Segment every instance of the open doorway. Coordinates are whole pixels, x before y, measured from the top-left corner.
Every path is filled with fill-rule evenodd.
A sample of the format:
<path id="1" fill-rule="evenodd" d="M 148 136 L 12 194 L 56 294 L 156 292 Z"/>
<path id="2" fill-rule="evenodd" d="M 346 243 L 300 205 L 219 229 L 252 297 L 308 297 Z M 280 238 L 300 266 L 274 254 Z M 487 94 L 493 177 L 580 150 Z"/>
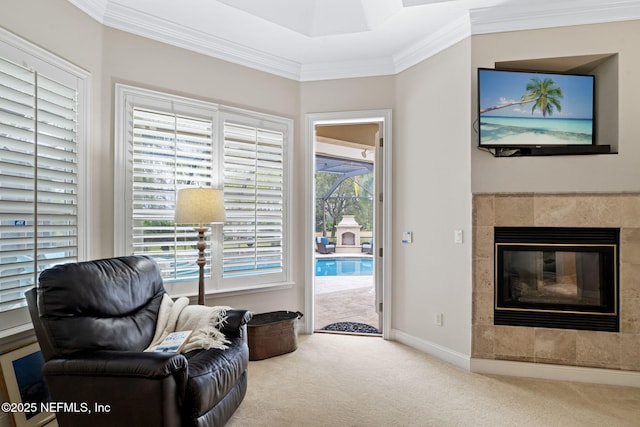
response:
<path id="1" fill-rule="evenodd" d="M 380 138 L 381 123 L 373 122 L 362 123 L 332 124 L 317 125 L 315 129 L 315 236 L 314 285 L 314 331 L 320 332 L 381 335 L 380 313 L 376 306 L 375 265 L 375 196 L 376 192 L 375 171 L 375 154 Z"/>
<path id="2" fill-rule="evenodd" d="M 383 245 L 386 252 L 390 231 L 390 212 L 390 171 L 385 166 L 385 154 L 390 154 L 390 147 L 383 144 L 390 143 L 390 110 L 312 114 L 307 116 L 308 155 L 307 160 L 307 223 L 310 236 L 307 254 L 306 318 L 305 328 L 307 333 L 326 331 L 333 332 L 381 335 L 387 339 L 390 329 L 389 314 L 387 308 L 391 292 L 386 285 L 390 276 L 390 259 L 383 259 Z"/>

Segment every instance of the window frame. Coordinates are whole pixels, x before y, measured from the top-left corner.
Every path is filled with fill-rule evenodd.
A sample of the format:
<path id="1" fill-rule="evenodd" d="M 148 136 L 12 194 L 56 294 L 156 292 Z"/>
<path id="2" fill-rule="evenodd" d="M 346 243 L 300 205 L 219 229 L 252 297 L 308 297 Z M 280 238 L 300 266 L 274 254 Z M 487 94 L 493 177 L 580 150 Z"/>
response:
<path id="1" fill-rule="evenodd" d="M 271 283 L 291 283 L 291 277 L 291 207 L 292 189 L 290 176 L 292 165 L 293 122 L 289 119 L 274 116 L 241 109 L 220 106 L 219 134 L 220 145 L 224 146 L 224 123 L 229 120 L 235 124 L 258 128 L 263 128 L 283 133 L 283 211 L 282 226 L 283 264 L 281 273 L 267 273 L 261 276 L 272 278 Z M 255 286 L 261 284 L 253 275 L 240 275 L 229 277 L 223 277 L 222 282 L 225 287 Z M 224 152 L 220 157 L 224 161 Z"/>
<path id="2" fill-rule="evenodd" d="M 77 130 L 76 134 L 77 160 L 77 212 L 76 216 L 77 226 L 77 260 L 81 261 L 90 258 L 88 239 L 90 225 L 90 214 L 89 191 L 91 184 L 90 176 L 87 172 L 90 168 L 90 148 L 88 143 L 90 131 L 90 103 L 91 73 L 43 49 L 0 27 L 0 56 L 5 59 L 29 68 L 46 77 L 60 82 L 77 90 Z M 26 306 L 0 313 L 0 337 L 10 336 L 32 328 L 31 321 Z"/>
<path id="3" fill-rule="evenodd" d="M 134 108 L 146 108 L 161 112 L 178 114 L 212 121 L 213 169 L 218 172 L 212 174 L 212 187 L 222 188 L 224 180 L 224 120 L 229 119 L 249 125 L 266 125 L 277 126 L 284 131 L 284 147 L 283 160 L 284 164 L 283 215 L 283 271 L 278 277 L 269 277 L 265 275 L 241 276 L 233 278 L 223 278 L 222 268 L 223 231 L 221 225 L 212 225 L 207 235 L 207 247 L 211 255 L 208 259 L 211 270 L 211 277 L 205 277 L 205 293 L 219 295 L 287 288 L 292 286 L 291 273 L 291 203 L 292 193 L 291 180 L 293 132 L 293 120 L 268 114 L 228 106 L 158 91 L 117 83 L 115 87 L 115 120 L 114 137 L 115 141 L 114 170 L 114 243 L 116 255 L 131 255 L 133 237 L 131 232 L 133 223 L 132 206 L 132 179 L 133 175 L 130 150 L 132 142 L 128 136 L 132 128 L 130 117 Z M 165 280 L 165 288 L 172 297 L 197 295 L 197 279 L 175 279 L 171 281 Z M 195 244 L 197 237 L 195 230 L 192 237 Z M 194 250 L 194 266 L 197 254 Z"/>

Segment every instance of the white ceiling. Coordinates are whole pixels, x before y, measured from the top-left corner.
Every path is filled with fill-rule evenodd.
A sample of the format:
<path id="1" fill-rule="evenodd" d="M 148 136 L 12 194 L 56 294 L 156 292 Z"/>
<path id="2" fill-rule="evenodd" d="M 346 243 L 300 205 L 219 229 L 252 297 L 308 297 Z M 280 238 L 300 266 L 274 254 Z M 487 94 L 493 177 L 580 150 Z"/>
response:
<path id="1" fill-rule="evenodd" d="M 242 0 L 67 0 L 104 25 L 281 76 L 303 81 L 396 74 L 473 34 L 477 34 L 570 25 L 640 19 L 640 0 Z"/>

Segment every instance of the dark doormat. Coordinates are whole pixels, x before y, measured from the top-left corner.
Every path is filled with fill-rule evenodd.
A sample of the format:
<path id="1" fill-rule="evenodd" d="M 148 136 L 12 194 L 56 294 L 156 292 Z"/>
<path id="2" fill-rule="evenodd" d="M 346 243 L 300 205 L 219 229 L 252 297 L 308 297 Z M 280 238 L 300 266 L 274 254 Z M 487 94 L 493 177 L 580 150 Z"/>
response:
<path id="1" fill-rule="evenodd" d="M 326 326 L 320 329 L 322 331 L 340 332 L 347 333 L 370 334 L 380 334 L 380 331 L 376 328 L 372 326 L 362 323 L 354 322 L 338 322 Z"/>

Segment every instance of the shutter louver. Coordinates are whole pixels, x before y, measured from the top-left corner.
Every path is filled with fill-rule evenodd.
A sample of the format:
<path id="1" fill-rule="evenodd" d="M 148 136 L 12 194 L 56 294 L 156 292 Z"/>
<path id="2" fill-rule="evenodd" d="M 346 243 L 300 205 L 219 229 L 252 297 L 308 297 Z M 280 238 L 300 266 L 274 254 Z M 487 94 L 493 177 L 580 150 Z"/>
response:
<path id="1" fill-rule="evenodd" d="M 122 189 L 125 197 L 114 200 L 116 215 L 123 220 L 116 224 L 116 248 L 119 253 L 148 255 L 159 263 L 169 294 L 190 292 L 198 277 L 196 224 L 178 225 L 174 223 L 176 190 L 189 187 L 223 188 L 226 218 L 224 225 L 212 228 L 205 233 L 205 288 L 207 292 L 275 286 L 290 281 L 288 265 L 288 226 L 285 222 L 289 208 L 286 202 L 290 189 L 285 169 L 290 161 L 287 145 L 291 143 L 292 121 L 279 117 L 214 104 L 164 93 L 116 84 L 116 161 L 122 173 L 116 177 L 116 188 Z"/>
<path id="2" fill-rule="evenodd" d="M 78 172 L 77 167 L 77 91 L 13 63 L 0 59 L 0 148 L 2 152 L 0 159 L 0 202 L 2 207 L 0 213 L 0 312 L 25 306 L 24 293 L 36 283 L 38 272 L 56 264 L 77 260 L 77 203 Z"/>
<path id="3" fill-rule="evenodd" d="M 133 254 L 144 254 L 153 256 L 160 266 L 163 277 L 168 280 L 198 278 L 198 267 L 194 262 L 194 254 L 196 250 L 196 237 L 192 227 L 175 225 L 173 221 L 176 189 L 183 187 L 210 187 L 212 183 L 212 122 L 135 108 L 133 112 L 133 222 Z M 205 266 L 205 275 L 210 276 L 210 264 Z M 206 258 L 210 259 L 210 249 L 208 244 Z"/>
<path id="4" fill-rule="evenodd" d="M 282 272 L 283 267 L 284 171 L 283 167 L 284 155 L 284 133 L 226 122 L 224 126 L 224 195 L 227 220 L 224 226 L 223 277 L 262 273 Z"/>

